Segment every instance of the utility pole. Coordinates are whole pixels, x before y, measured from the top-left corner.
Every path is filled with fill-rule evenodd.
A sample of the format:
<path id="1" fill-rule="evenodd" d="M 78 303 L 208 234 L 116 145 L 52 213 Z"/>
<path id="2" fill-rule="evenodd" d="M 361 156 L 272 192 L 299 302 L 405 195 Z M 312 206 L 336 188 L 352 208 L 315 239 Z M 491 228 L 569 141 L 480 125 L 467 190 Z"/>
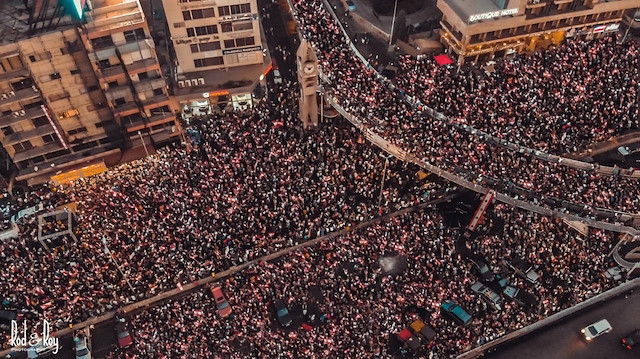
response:
<path id="1" fill-rule="evenodd" d="M 133 293 L 135 294 L 135 291 L 133 287 L 129 281 L 128 277 L 126 276 L 118 262 L 115 259 L 115 258 L 110 250 L 107 245 L 106 237 L 102 237 L 103 248 L 104 252 L 109 255 L 114 264 L 117 268 Z"/>
<path id="2" fill-rule="evenodd" d="M 385 162 L 383 170 L 383 174 L 379 195 L 378 207 L 380 207 L 382 199 L 383 192 L 386 178 L 386 174 L 389 163 L 389 159 L 393 156 L 389 155 L 385 156 L 379 155 L 385 159 Z"/>
<path id="3" fill-rule="evenodd" d="M 397 6 L 398 0 L 395 0 L 393 17 L 392 22 L 391 30 L 388 47 L 391 48 L 393 37 L 394 30 L 396 18 L 397 10 Z"/>

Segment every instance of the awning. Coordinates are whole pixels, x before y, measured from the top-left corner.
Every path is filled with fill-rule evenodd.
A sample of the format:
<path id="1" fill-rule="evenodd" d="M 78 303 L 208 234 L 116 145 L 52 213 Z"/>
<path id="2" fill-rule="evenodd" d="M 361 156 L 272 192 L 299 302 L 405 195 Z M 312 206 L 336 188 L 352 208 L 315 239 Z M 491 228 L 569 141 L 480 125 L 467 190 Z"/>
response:
<path id="1" fill-rule="evenodd" d="M 441 55 L 434 56 L 435 61 L 440 65 L 442 66 L 447 65 L 455 63 L 454 62 L 449 56 L 445 54 L 441 54 Z"/>

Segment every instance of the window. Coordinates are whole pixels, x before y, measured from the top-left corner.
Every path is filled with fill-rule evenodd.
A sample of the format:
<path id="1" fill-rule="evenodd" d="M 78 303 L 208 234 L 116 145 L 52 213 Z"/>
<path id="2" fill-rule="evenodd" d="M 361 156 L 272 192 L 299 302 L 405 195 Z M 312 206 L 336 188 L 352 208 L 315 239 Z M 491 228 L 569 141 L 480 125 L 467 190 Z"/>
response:
<path id="1" fill-rule="evenodd" d="M 108 35 L 94 39 L 91 40 L 93 47 L 97 49 L 106 47 L 111 46 L 113 45 L 113 41 L 111 35 Z"/>
<path id="2" fill-rule="evenodd" d="M 236 46 L 238 47 L 254 45 L 255 43 L 255 41 L 253 37 L 247 37 L 245 38 L 240 38 L 236 39 Z"/>
<path id="3" fill-rule="evenodd" d="M 113 122 L 111 121 L 105 121 L 97 123 L 95 125 L 96 128 L 101 128 L 109 125 Z"/>
<path id="4" fill-rule="evenodd" d="M 70 136 L 75 135 L 81 133 L 87 132 L 87 131 L 86 127 L 81 127 L 68 131 L 68 133 Z"/>
<path id="5" fill-rule="evenodd" d="M 196 53 L 199 52 L 198 44 L 191 44 L 190 47 L 192 53 Z"/>
<path id="6" fill-rule="evenodd" d="M 187 36 L 190 37 L 194 37 L 195 35 L 195 29 L 193 28 L 187 28 Z"/>
<path id="7" fill-rule="evenodd" d="M 149 78 L 148 74 L 147 72 L 143 72 L 138 74 L 138 79 L 140 80 L 144 80 Z"/>
<path id="8" fill-rule="evenodd" d="M 210 51 L 217 50 L 221 49 L 221 45 L 219 41 L 215 41 L 213 42 L 201 43 L 199 44 L 200 48 L 200 51 Z"/>
<path id="9" fill-rule="evenodd" d="M 164 95 L 163 88 L 157 88 L 153 90 L 154 96 L 159 96 Z"/>
<path id="10" fill-rule="evenodd" d="M 142 28 L 138 28 L 138 29 L 126 31 L 124 33 L 125 39 L 127 43 L 135 42 L 139 40 L 147 38 L 146 37 L 144 31 Z"/>
<path id="11" fill-rule="evenodd" d="M 195 9 L 197 10 L 192 10 L 191 13 L 192 19 L 200 19 L 204 18 L 203 12 L 202 9 Z"/>
<path id="12" fill-rule="evenodd" d="M 219 9 L 218 10 L 219 16 L 226 16 L 231 15 L 230 8 L 229 6 L 221 6 L 217 8 Z"/>
<path id="13" fill-rule="evenodd" d="M 190 11 L 182 11 L 183 17 L 185 21 L 193 19 L 191 17 L 191 15 Z"/>
<path id="14" fill-rule="evenodd" d="M 229 32 L 233 31 L 233 27 L 231 23 L 222 23 L 221 26 L 221 31 L 224 32 L 222 33 Z"/>
<path id="15" fill-rule="evenodd" d="M 123 98 L 118 98 L 114 100 L 114 103 L 116 107 L 121 106 L 125 104 L 126 104 L 126 100 Z"/>
<path id="16" fill-rule="evenodd" d="M 71 75 L 79 74 L 81 72 L 80 69 L 75 69 L 70 71 Z"/>
<path id="17" fill-rule="evenodd" d="M 27 140 L 14 145 L 13 146 L 15 152 L 20 152 L 28 150 L 33 148 L 33 146 L 29 140 Z"/>
<path id="18" fill-rule="evenodd" d="M 11 126 L 7 126 L 2 128 L 1 129 L 5 136 L 7 136 L 13 134 L 14 132 Z"/>
<path id="19" fill-rule="evenodd" d="M 56 139 L 54 135 L 52 134 L 47 134 L 49 135 L 42 136 L 42 139 L 45 144 L 51 143 L 55 141 Z"/>
<path id="20" fill-rule="evenodd" d="M 235 43 L 233 39 L 228 39 L 230 40 L 224 40 L 224 45 L 226 49 L 227 49 L 235 47 Z"/>
<path id="21" fill-rule="evenodd" d="M 113 81 L 108 83 L 109 88 L 116 87 L 118 86 L 118 82 L 117 81 Z"/>
<path id="22" fill-rule="evenodd" d="M 34 55 L 30 55 L 29 58 L 29 59 L 31 62 L 35 62 L 37 61 Z"/>
<path id="23" fill-rule="evenodd" d="M 216 34 L 218 33 L 217 25 L 206 25 L 208 26 L 204 26 L 196 27 L 195 29 L 197 36 L 201 36 L 205 35 Z"/>
<path id="24" fill-rule="evenodd" d="M 111 65 L 109 59 L 103 59 L 105 60 L 100 60 L 98 63 L 99 68 L 102 69 L 106 69 L 110 67 L 111 67 Z"/>
<path id="25" fill-rule="evenodd" d="M 219 57 L 213 57 L 201 59 L 196 59 L 194 60 L 194 64 L 196 68 L 211 66 L 221 65 L 225 62 L 223 62 L 223 59 L 220 55 Z"/>
<path id="26" fill-rule="evenodd" d="M 52 74 L 51 73 L 50 77 L 52 80 L 59 79 L 61 78 L 60 74 L 57 72 L 56 72 Z"/>
<path id="27" fill-rule="evenodd" d="M 250 13 L 251 12 L 251 8 L 249 3 L 245 3 L 243 4 L 235 5 L 231 5 L 231 14 L 235 15 L 238 14 Z"/>
<path id="28" fill-rule="evenodd" d="M 33 124 L 36 128 L 45 126 L 49 124 L 49 121 L 46 116 L 42 116 L 31 120 Z"/>
<path id="29" fill-rule="evenodd" d="M 234 31 L 250 30 L 253 29 L 253 22 L 251 21 L 246 22 L 234 23 L 233 26 Z"/>
<path id="30" fill-rule="evenodd" d="M 203 15 L 205 18 L 214 17 L 215 17 L 214 8 L 204 8 L 203 11 Z"/>

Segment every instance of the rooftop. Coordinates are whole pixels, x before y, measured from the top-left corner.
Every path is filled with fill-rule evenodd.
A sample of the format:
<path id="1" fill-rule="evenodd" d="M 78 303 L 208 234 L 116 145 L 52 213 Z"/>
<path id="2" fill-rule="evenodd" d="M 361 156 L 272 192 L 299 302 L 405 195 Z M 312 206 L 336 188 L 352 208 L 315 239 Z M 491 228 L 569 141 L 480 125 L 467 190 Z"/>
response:
<path id="1" fill-rule="evenodd" d="M 70 15 L 66 15 L 65 12 L 71 14 L 70 9 L 66 10 L 61 6 L 57 10 L 58 0 L 49 0 L 48 2 L 40 0 L 0 0 L 0 44 L 4 44 L 13 43 L 39 34 L 46 33 L 75 26 L 83 21 Z"/>

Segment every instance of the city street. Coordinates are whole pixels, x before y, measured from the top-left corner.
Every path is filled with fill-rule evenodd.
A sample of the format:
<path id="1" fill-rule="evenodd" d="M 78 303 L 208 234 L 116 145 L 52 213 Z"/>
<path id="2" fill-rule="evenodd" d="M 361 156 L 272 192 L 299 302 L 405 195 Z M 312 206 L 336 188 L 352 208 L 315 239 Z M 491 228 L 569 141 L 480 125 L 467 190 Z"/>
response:
<path id="1" fill-rule="evenodd" d="M 571 359 L 575 358 L 586 359 L 617 359 L 636 358 L 640 357 L 640 348 L 634 348 L 632 352 L 624 350 L 620 343 L 621 338 L 640 327 L 640 291 L 636 291 L 627 298 L 622 296 L 586 311 L 577 317 L 571 318 L 560 324 L 544 329 L 521 340 L 507 345 L 496 353 L 487 355 L 487 359 L 537 359 L 541 358 L 550 359 Z M 613 327 L 613 331 L 595 339 L 588 344 L 580 332 L 580 329 L 601 319 L 607 319 Z"/>

